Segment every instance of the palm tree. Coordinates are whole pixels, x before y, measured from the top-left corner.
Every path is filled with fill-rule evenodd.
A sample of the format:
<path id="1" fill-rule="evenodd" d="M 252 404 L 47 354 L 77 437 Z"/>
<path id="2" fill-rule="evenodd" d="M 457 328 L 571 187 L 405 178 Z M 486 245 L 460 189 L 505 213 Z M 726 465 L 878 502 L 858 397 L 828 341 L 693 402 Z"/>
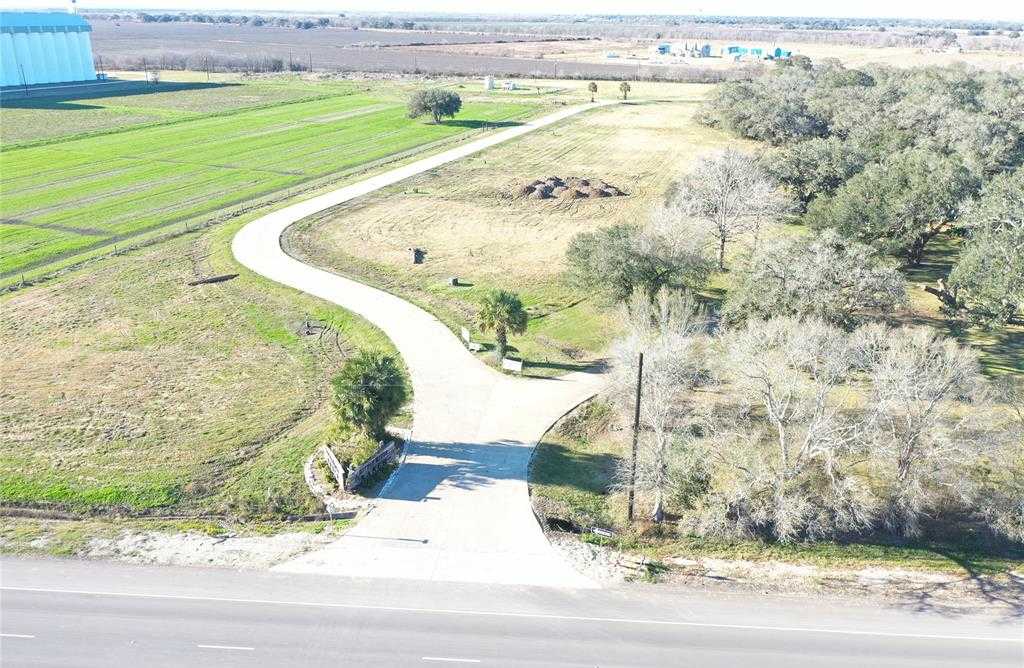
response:
<path id="1" fill-rule="evenodd" d="M 483 298 L 478 316 L 478 325 L 482 331 L 494 330 L 496 339 L 496 358 L 499 363 L 504 359 L 507 348 L 507 334 L 524 334 L 527 327 L 528 316 L 519 297 L 515 294 L 504 290 L 493 290 Z"/>
<path id="2" fill-rule="evenodd" d="M 595 100 L 595 95 L 598 89 L 596 82 L 589 82 L 588 89 L 591 94 L 591 102 L 593 103 Z"/>
<path id="3" fill-rule="evenodd" d="M 629 82 L 624 81 L 620 83 L 619 89 L 622 92 L 623 100 L 625 100 L 628 98 L 628 94 L 631 89 Z"/>

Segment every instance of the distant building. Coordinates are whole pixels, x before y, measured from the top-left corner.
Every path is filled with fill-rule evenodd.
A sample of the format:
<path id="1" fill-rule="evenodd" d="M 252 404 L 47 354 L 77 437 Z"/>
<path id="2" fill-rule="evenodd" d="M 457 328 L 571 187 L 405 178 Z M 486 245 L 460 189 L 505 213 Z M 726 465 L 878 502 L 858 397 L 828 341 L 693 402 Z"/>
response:
<path id="1" fill-rule="evenodd" d="M 75 14 L 59 12 L 5 12 L 0 12 L 0 85 L 7 86 L 90 81 L 96 80 L 90 35 L 91 27 L 82 17 Z"/>

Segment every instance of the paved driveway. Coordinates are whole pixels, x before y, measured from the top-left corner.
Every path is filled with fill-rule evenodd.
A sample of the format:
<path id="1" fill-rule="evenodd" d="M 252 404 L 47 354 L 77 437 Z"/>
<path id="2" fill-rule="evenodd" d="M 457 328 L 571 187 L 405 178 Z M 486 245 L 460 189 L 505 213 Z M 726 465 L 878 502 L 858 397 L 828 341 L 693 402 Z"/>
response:
<path id="1" fill-rule="evenodd" d="M 557 379 L 522 379 L 500 375 L 472 356 L 446 326 L 429 313 L 393 295 L 296 260 L 281 250 L 280 239 L 286 228 L 300 219 L 595 107 L 600 103 L 568 108 L 533 121 L 485 137 L 264 216 L 244 226 L 234 238 L 232 249 L 238 261 L 261 275 L 354 311 L 384 330 L 400 352 L 410 372 L 415 394 L 412 440 L 405 460 L 367 516 L 350 532 L 329 546 L 278 566 L 281 571 L 330 573 L 360 577 L 400 577 L 429 580 L 581 587 L 596 586 L 563 562 L 549 545 L 532 514 L 526 479 L 532 448 L 547 429 L 562 415 L 597 392 L 606 381 L 601 374 L 575 372 Z"/>

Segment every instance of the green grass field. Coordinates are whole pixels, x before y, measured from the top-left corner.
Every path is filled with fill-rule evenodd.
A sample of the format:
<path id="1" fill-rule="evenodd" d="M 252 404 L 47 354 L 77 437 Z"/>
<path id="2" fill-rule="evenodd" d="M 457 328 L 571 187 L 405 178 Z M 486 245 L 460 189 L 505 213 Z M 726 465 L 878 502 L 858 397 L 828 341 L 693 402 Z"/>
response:
<path id="1" fill-rule="evenodd" d="M 6 277 L 172 225 L 203 222 L 211 216 L 271 194 L 494 123 L 507 122 L 529 115 L 534 107 L 519 103 L 466 103 L 458 121 L 435 125 L 407 118 L 402 96 L 359 92 L 352 86 L 326 86 L 315 99 L 289 99 L 278 90 L 277 101 L 261 86 L 250 96 L 245 85 L 232 88 L 256 108 L 236 108 L 241 103 L 220 88 L 207 113 L 197 113 L 194 89 L 180 91 L 190 99 L 172 105 L 174 93 L 161 104 L 150 103 L 150 112 L 161 116 L 161 122 L 26 146 L 5 147 L 0 156 L 2 194 L 0 240 L 5 252 L 0 262 L 0 277 Z M 127 108 L 111 102 L 104 109 L 117 115 Z M 129 98 L 138 112 L 141 94 Z"/>
<path id="2" fill-rule="evenodd" d="M 303 460 L 325 439 L 333 421 L 326 384 L 346 357 L 361 348 L 394 349 L 384 334 L 353 314 L 253 275 L 233 261 L 229 243 L 240 226 L 284 202 L 272 200 L 260 209 L 243 210 L 222 225 L 200 228 L 114 255 L 105 254 L 0 298 L 0 332 L 6 353 L 0 361 L 0 504 L 53 504 L 80 512 L 116 506 L 135 513 L 224 513 L 249 517 L 276 517 L 318 510 L 302 479 Z M 290 84 L 298 87 L 301 99 L 273 102 L 269 84 L 214 88 L 225 111 L 150 125 L 108 128 L 99 136 L 87 127 L 64 125 L 65 138 L 36 138 L 37 145 L 3 151 L 4 216 L 16 206 L 32 212 L 32 222 L 96 228 L 100 240 L 193 213 L 220 216 L 231 201 L 246 200 L 281 184 L 307 180 L 311 197 L 325 187 L 354 181 L 458 140 L 486 120 L 506 119 L 532 113 L 531 105 L 469 102 L 457 123 L 436 126 L 403 118 L 407 85 L 375 84 L 370 92 L 346 83 Z M 25 262 L 32 244 L 50 253 L 85 236 L 44 227 L 5 225 L 1 232 L 23 241 L 4 261 Z M 185 87 L 145 103 L 195 114 L 197 89 Z M 334 328 L 325 338 L 298 336 L 297 331 L 307 316 Z M 238 273 L 239 277 L 221 283 L 188 286 L 196 278 Z"/>
<path id="3" fill-rule="evenodd" d="M 244 220 L 179 237 L 142 250 L 101 260 L 46 284 L 5 296 L 0 304 L 0 330 L 7 352 L 0 366 L 6 389 L 0 398 L 0 503 L 46 502 L 78 510 L 111 506 L 140 511 L 159 509 L 263 515 L 315 511 L 301 476 L 304 459 L 321 442 L 331 416 L 325 401 L 327 379 L 349 353 L 365 346 L 392 350 L 389 340 L 378 330 L 352 314 L 253 275 L 232 260 L 228 242 Z M 341 345 L 295 334 L 306 315 L 334 325 Z M 187 286 L 194 277 L 238 272 L 239 278 L 218 284 Z"/>

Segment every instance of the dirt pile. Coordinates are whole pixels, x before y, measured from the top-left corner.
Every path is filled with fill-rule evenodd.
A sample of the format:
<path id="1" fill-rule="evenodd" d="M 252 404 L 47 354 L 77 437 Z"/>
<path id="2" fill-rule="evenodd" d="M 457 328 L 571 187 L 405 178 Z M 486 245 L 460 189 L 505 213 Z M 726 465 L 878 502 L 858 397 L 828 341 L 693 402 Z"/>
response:
<path id="1" fill-rule="evenodd" d="M 599 179 L 590 179 L 570 176 L 566 178 L 553 176 L 545 179 L 538 179 L 523 185 L 513 191 L 513 196 L 521 198 L 540 199 L 548 199 L 553 198 L 571 200 L 575 199 L 626 196 L 626 192 Z"/>

